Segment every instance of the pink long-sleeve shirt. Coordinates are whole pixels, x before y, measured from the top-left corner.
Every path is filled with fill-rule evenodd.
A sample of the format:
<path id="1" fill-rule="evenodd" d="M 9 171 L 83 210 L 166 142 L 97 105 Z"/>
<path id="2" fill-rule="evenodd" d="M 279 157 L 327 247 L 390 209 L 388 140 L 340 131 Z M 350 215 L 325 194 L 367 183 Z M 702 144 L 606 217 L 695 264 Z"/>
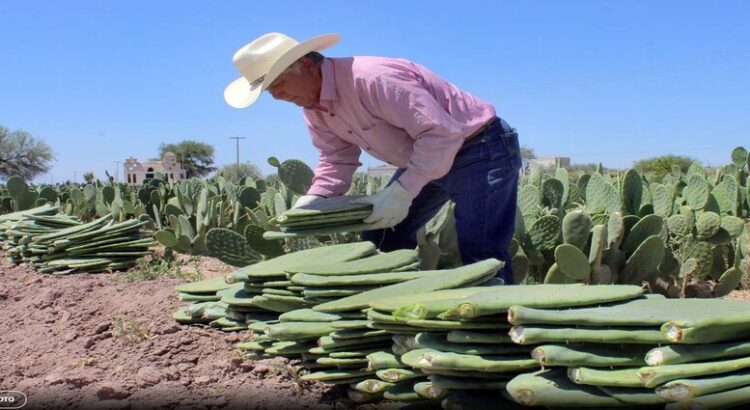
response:
<path id="1" fill-rule="evenodd" d="M 458 88 L 422 66 L 404 59 L 360 56 L 347 58 L 325 58 L 322 64 L 322 85 L 319 104 L 325 109 L 304 109 L 304 116 L 315 146 L 319 152 L 319 162 L 308 194 L 331 196 L 341 195 L 349 189 L 355 170 L 362 165 L 359 161 L 362 148 L 374 157 L 405 170 L 398 180 L 410 194 L 417 195 L 426 184 L 445 175 L 452 165 L 456 154 L 465 139 L 496 115 L 493 106 Z"/>

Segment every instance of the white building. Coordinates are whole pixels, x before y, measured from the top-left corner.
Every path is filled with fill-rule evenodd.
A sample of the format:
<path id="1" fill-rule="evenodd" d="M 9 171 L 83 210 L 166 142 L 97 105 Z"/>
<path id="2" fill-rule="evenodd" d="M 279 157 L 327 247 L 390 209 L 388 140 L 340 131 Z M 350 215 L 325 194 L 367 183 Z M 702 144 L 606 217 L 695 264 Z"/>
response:
<path id="1" fill-rule="evenodd" d="M 152 178 L 158 173 L 163 174 L 167 181 L 177 181 L 186 179 L 186 174 L 180 163 L 177 162 L 175 154 L 171 152 L 166 152 L 161 161 L 145 161 L 141 163 L 133 157 L 129 157 L 124 164 L 124 171 L 128 185 L 133 185 L 142 184 L 145 178 Z"/>
<path id="2" fill-rule="evenodd" d="M 530 161 L 535 162 L 545 168 L 551 168 L 555 167 L 559 160 L 560 167 L 569 167 L 571 162 L 569 157 L 563 157 L 550 156 L 546 157 L 538 157 Z"/>
<path id="3" fill-rule="evenodd" d="M 386 175 L 393 175 L 398 168 L 394 166 L 390 165 L 384 165 L 386 164 L 375 167 L 368 167 L 367 171 L 367 175 L 373 177 L 380 177 Z"/>

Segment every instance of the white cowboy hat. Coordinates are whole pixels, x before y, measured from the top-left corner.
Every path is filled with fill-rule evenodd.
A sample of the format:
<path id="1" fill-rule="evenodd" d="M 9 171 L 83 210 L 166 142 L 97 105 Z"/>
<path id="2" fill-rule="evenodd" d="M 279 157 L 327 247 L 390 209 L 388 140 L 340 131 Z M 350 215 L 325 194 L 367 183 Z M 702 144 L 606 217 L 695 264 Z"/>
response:
<path id="1" fill-rule="evenodd" d="M 242 76 L 227 86 L 224 92 L 224 98 L 229 105 L 235 108 L 245 108 L 253 104 L 264 90 L 287 68 L 300 58 L 312 51 L 320 51 L 329 47 L 338 42 L 341 37 L 337 34 L 326 34 L 314 37 L 301 43 L 281 33 L 269 33 L 258 38 L 238 50 L 233 57 L 233 62 Z"/>

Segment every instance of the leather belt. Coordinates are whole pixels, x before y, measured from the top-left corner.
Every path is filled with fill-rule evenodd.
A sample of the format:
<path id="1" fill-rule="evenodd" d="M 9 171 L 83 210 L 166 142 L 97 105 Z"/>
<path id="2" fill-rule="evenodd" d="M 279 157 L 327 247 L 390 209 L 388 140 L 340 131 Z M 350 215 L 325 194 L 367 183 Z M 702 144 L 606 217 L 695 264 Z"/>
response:
<path id="1" fill-rule="evenodd" d="M 492 126 L 496 119 L 496 117 L 493 117 L 477 130 L 464 140 L 464 144 L 465 143 L 471 140 L 481 134 L 485 131 L 491 126 Z"/>

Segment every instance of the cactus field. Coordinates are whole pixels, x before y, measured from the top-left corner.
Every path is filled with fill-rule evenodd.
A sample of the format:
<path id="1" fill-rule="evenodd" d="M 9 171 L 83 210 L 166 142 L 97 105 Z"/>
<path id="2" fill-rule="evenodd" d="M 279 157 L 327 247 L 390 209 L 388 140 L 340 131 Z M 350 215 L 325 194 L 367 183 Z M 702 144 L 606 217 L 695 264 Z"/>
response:
<path id="1" fill-rule="evenodd" d="M 0 242 L 2 246 L 0 304 L 7 310 L 2 322 L 17 339 L 25 332 L 45 339 L 38 345 L 0 341 L 2 347 L 21 356 L 53 356 L 59 350 L 66 359 L 57 367 L 47 363 L 36 373 L 28 358 L 0 369 L 0 383 L 27 381 L 30 392 L 56 391 L 64 408 L 94 396 L 99 403 L 138 407 L 140 390 L 172 407 L 235 407 L 239 389 L 254 393 L 260 407 L 349 408 L 426 408 L 465 409 L 543 407 L 647 407 L 673 409 L 730 408 L 750 404 L 750 308 L 746 298 L 750 277 L 750 187 L 747 150 L 737 146 L 724 166 L 709 168 L 696 163 L 659 177 L 634 171 L 574 173 L 563 167 L 544 169 L 532 163 L 519 183 L 515 231 L 508 262 L 492 259 L 461 265 L 451 203 L 447 202 L 417 234 L 418 247 L 384 253 L 359 237 L 371 208 L 352 201 L 380 190 L 389 179 L 357 176 L 345 197 L 330 198 L 299 210 L 291 206 L 311 186 L 312 170 L 301 161 L 268 158 L 278 177 L 233 183 L 218 177 L 167 183 L 158 176 L 137 187 L 108 181 L 82 185 L 32 185 L 15 176 L 0 187 Z M 158 260 L 193 261 L 204 270 L 187 282 L 184 276 L 132 282 L 121 279 Z M 495 273 L 510 263 L 516 285 L 504 285 Z"/>

